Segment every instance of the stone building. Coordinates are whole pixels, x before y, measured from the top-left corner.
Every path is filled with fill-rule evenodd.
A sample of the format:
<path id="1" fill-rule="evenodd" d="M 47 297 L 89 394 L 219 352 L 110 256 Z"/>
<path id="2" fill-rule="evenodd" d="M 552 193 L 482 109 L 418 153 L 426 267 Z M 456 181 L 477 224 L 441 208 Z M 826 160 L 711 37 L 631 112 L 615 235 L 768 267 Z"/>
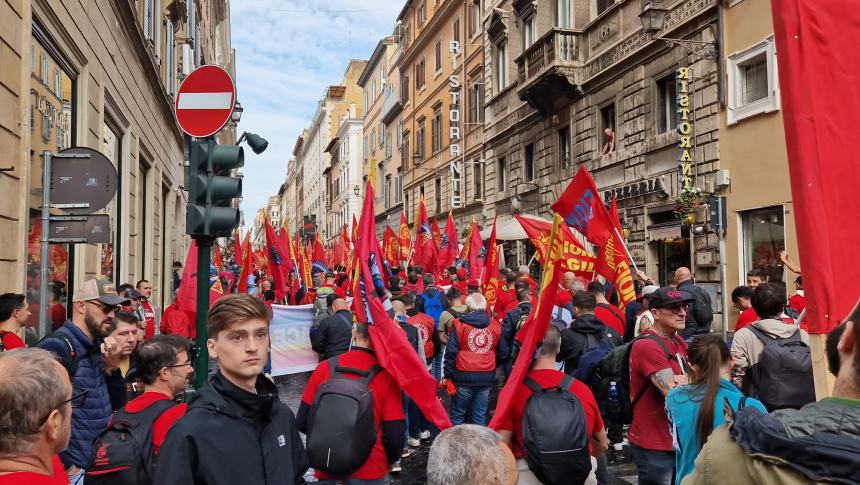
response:
<path id="1" fill-rule="evenodd" d="M 326 226 L 326 237 L 325 242 L 333 244 L 341 234 L 342 229 L 345 225 L 348 231 L 352 224 L 352 217 L 360 218 L 361 206 L 360 194 L 361 172 L 360 153 L 362 144 L 363 124 L 361 117 L 356 113 L 356 108 L 353 104 L 341 117 L 336 135 L 330 142 L 326 150 L 330 155 L 330 166 L 324 170 L 327 183 L 328 204 Z"/>
<path id="2" fill-rule="evenodd" d="M 0 291 L 27 292 L 30 299 L 38 302 L 39 243 L 38 223 L 41 207 L 43 151 L 55 152 L 71 146 L 87 146 L 103 152 L 119 171 L 118 194 L 104 211 L 110 217 L 110 244 L 51 245 L 50 280 L 65 282 L 69 296 L 85 278 L 106 277 L 118 283 L 149 279 L 154 289 L 153 300 L 161 308 L 170 302 L 171 261 L 184 259 L 189 241 L 184 235 L 185 199 L 183 192 L 183 139 L 173 113 L 173 98 L 183 77 L 201 64 L 219 64 L 232 73 L 234 64 L 229 31 L 229 2 L 225 0 L 186 0 L 108 1 L 95 5 L 78 0 L 19 0 L 0 3 L 0 158 L 9 170 L 0 171 L 0 189 L 5 195 L 0 203 L 0 269 L 6 277 L 0 285 Z M 222 131 L 221 140 L 236 141 L 233 128 Z"/>

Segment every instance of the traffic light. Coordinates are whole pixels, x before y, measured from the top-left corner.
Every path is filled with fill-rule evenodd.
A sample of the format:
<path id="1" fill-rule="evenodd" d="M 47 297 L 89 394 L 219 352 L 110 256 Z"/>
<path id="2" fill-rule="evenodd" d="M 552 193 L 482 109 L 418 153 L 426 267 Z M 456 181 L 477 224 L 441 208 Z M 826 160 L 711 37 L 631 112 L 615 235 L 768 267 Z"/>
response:
<path id="1" fill-rule="evenodd" d="M 244 166 L 243 148 L 235 145 L 219 145 L 212 139 L 194 139 L 190 142 L 188 176 L 188 190 L 189 198 L 186 215 L 186 233 L 193 236 L 223 237 L 230 236 L 239 224 L 240 218 L 239 209 L 231 206 L 232 199 L 242 196 L 242 178 L 230 176 L 230 170 Z"/>

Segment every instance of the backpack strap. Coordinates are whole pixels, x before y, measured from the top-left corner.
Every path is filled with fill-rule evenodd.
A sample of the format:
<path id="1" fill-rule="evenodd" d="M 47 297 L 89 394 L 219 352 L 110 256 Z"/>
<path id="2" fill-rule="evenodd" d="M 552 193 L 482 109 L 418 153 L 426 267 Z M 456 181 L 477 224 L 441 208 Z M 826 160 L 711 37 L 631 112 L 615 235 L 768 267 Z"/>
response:
<path id="1" fill-rule="evenodd" d="M 124 409 L 123 410 L 123 416 L 117 421 L 129 421 L 128 417 L 136 420 L 135 426 L 145 423 L 152 423 L 160 416 L 169 409 L 178 404 L 174 401 L 169 399 L 163 399 L 155 402 L 138 412 L 132 413 Z M 116 416 L 119 417 L 118 413 Z"/>
<path id="2" fill-rule="evenodd" d="M 557 387 L 560 391 L 565 392 L 565 391 L 569 392 L 570 388 L 574 381 L 574 376 L 570 374 L 565 373 L 563 379 Z"/>
<path id="3" fill-rule="evenodd" d="M 625 317 L 620 314 L 617 310 L 610 305 L 608 304 L 602 303 L 597 305 L 608 310 L 614 315 L 618 318 L 623 321 L 626 321 Z"/>
<path id="4" fill-rule="evenodd" d="M 361 379 L 368 387 L 371 382 L 383 369 L 377 362 L 368 369 L 367 373 L 368 374 Z"/>
<path id="5" fill-rule="evenodd" d="M 752 325 L 747 326 L 755 336 L 767 347 L 767 346 L 780 340 L 795 341 L 800 341 L 800 337 L 799 328 L 796 327 L 795 332 L 791 336 L 782 338 L 760 329 Z"/>
<path id="6" fill-rule="evenodd" d="M 60 362 L 67 371 L 67 372 L 71 381 L 77 372 L 79 356 L 78 352 L 74 344 L 69 337 L 59 329 L 48 335 L 45 339 L 56 339 L 62 341 L 67 350 L 68 361 L 64 358 L 60 359 Z"/>
<path id="7" fill-rule="evenodd" d="M 535 393 L 542 392 L 544 389 L 535 381 L 531 378 L 526 376 L 523 381 L 524 384 Z"/>
<path id="8" fill-rule="evenodd" d="M 337 371 L 338 366 L 339 356 L 335 356 L 329 359 L 328 358 L 329 372 L 329 377 L 332 378 L 336 377 Z"/>

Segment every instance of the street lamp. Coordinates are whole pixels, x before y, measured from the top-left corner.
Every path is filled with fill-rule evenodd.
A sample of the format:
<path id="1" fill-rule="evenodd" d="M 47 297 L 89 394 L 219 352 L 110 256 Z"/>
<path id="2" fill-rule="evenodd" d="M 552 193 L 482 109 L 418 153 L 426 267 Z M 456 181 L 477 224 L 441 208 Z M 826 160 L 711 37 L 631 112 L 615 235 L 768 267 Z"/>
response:
<path id="1" fill-rule="evenodd" d="M 243 108 L 240 102 L 236 100 L 233 111 L 231 114 L 231 121 L 237 124 L 240 122 L 243 110 Z"/>
<path id="2" fill-rule="evenodd" d="M 639 16 L 644 31 L 653 40 L 660 40 L 665 42 L 670 47 L 679 46 L 694 53 L 701 53 L 706 56 L 712 57 L 716 57 L 716 42 L 661 37 L 656 34 L 664 29 L 669 9 L 664 6 L 662 0 L 650 0 L 643 8 Z"/>
<path id="3" fill-rule="evenodd" d="M 360 193 L 360 189 L 358 185 L 357 185 L 353 187 L 353 192 L 356 197 L 358 197 Z"/>
<path id="4" fill-rule="evenodd" d="M 240 138 L 237 140 L 236 145 L 239 145 L 244 139 L 247 143 L 255 154 L 260 154 L 265 151 L 268 145 L 268 141 L 259 135 L 247 132 L 243 132 Z"/>

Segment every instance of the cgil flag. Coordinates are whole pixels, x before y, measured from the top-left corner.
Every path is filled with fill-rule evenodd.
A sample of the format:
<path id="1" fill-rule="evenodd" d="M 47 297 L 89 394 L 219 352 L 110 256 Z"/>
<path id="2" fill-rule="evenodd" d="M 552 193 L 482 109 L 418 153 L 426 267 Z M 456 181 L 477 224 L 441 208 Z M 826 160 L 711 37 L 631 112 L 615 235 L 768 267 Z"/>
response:
<path id="1" fill-rule="evenodd" d="M 494 308 L 498 298 L 498 294 L 500 287 L 499 250 L 496 244 L 496 219 L 494 218 L 491 234 L 489 241 L 485 267 L 482 279 L 481 281 L 484 295 L 487 301 L 488 310 Z"/>
<path id="2" fill-rule="evenodd" d="M 595 267 L 596 272 L 614 284 L 618 291 L 619 299 L 619 307 L 622 309 L 636 298 L 630 264 L 621 234 L 621 229 L 617 214 L 617 207 L 614 197 L 611 203 L 609 214 L 613 227 L 605 245 L 601 247 Z"/>
<path id="3" fill-rule="evenodd" d="M 415 250 L 412 259 L 412 266 L 420 266 L 431 272 L 436 266 L 437 253 L 436 246 L 430 223 L 427 217 L 426 210 L 423 198 L 419 202 L 419 213 L 418 222 L 416 228 Z"/>
<path id="4" fill-rule="evenodd" d="M 411 240 L 409 228 L 404 212 L 401 212 L 401 220 L 399 230 L 400 254 L 400 260 L 404 261 L 408 260 L 411 247 Z"/>
<path id="5" fill-rule="evenodd" d="M 444 233 L 443 232 L 439 254 L 439 266 L 438 270 L 440 274 L 445 269 L 455 264 L 458 254 L 458 239 L 456 225 L 450 210 L 449 212 Z"/>
<path id="6" fill-rule="evenodd" d="M 586 250 L 563 220 L 558 230 L 562 241 L 561 260 L 562 269 L 573 272 L 589 280 L 592 280 L 596 258 Z M 522 217 L 517 214 L 516 218 L 530 239 L 536 250 L 538 262 L 543 263 L 548 252 L 552 224 L 545 221 Z"/>
<path id="7" fill-rule="evenodd" d="M 399 266 L 400 256 L 400 246 L 399 239 L 390 226 L 386 226 L 383 235 L 383 249 L 384 257 L 390 267 L 393 268 Z"/>
<path id="8" fill-rule="evenodd" d="M 552 210 L 559 214 L 570 227 L 576 229 L 592 243 L 601 246 L 605 245 L 612 231 L 612 223 L 593 180 L 583 164 L 579 170 L 557 202 L 551 206 Z"/>

